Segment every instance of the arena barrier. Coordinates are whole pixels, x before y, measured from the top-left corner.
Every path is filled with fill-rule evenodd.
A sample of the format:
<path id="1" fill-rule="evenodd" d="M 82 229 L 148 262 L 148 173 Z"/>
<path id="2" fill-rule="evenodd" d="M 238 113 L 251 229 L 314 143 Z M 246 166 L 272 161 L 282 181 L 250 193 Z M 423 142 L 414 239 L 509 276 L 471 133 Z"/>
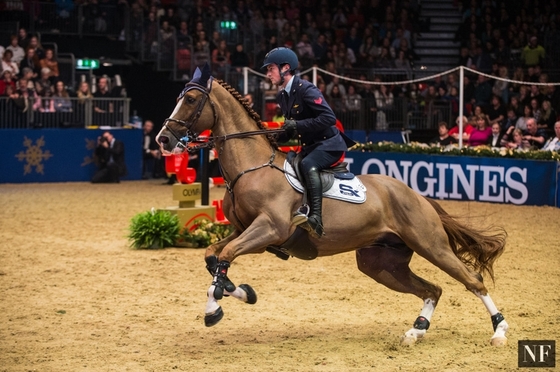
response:
<path id="1" fill-rule="evenodd" d="M 97 138 L 105 131 L 100 129 L 51 129 L 33 130 L 5 129 L 0 132 L 0 183 L 62 182 L 81 181 L 90 181 L 96 169 L 94 161 L 94 154 L 97 143 Z M 112 128 L 111 131 L 116 139 L 123 141 L 125 146 L 125 157 L 128 173 L 122 180 L 140 180 L 142 175 L 142 148 L 143 134 L 142 130 Z"/>
<path id="2" fill-rule="evenodd" d="M 463 200 L 524 205 L 553 206 L 560 207 L 560 197 L 559 182 L 560 162 L 474 157 L 443 156 L 414 154 L 351 152 L 347 152 L 345 161 L 349 163 L 350 171 L 356 174 L 384 174 L 400 180 L 419 193 L 430 198 L 448 200 Z"/>
<path id="3" fill-rule="evenodd" d="M 351 171 L 356 174 L 385 174 L 399 179 L 421 194 L 435 199 L 454 200 L 466 200 L 523 205 L 544 205 L 560 207 L 560 193 L 559 182 L 560 162 L 473 157 L 442 156 L 416 154 L 349 152 L 345 156 Z M 0 183 L 60 182 L 89 181 L 96 170 L 93 157 L 97 139 L 104 130 L 73 129 L 15 130 L 5 129 L 0 133 Z M 140 180 L 142 171 L 142 131 L 134 129 L 112 129 L 115 138 L 124 141 L 128 174 L 123 180 Z"/>

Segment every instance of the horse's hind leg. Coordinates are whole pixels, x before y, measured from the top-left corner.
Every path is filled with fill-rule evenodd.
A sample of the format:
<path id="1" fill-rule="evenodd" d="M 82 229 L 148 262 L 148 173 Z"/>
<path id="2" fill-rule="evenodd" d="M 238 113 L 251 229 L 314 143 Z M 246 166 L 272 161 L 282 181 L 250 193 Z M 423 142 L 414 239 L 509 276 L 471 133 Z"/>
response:
<path id="1" fill-rule="evenodd" d="M 356 251 L 357 264 L 360 271 L 369 276 L 378 282 L 393 290 L 400 292 L 413 294 L 420 298 L 424 301 L 424 306 L 413 326 L 404 336 L 402 340 L 403 344 L 412 344 L 423 337 L 429 327 L 431 318 L 442 292 L 441 288 L 415 275 L 409 268 L 409 264 L 412 257 L 413 251 L 405 245 L 401 242 L 391 242 L 390 245 L 384 244 L 377 244 L 369 248 L 363 248 Z"/>

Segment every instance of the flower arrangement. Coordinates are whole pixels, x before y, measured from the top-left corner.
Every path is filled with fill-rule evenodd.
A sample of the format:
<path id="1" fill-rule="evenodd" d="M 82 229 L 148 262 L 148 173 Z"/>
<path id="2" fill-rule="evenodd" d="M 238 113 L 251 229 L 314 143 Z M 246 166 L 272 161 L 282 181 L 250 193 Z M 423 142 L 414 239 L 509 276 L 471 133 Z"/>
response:
<path id="1" fill-rule="evenodd" d="M 462 156 L 485 157 L 510 158 L 532 160 L 555 161 L 560 161 L 560 153 L 557 152 L 537 150 L 533 151 L 518 151 L 511 149 L 499 148 L 501 149 L 495 149 L 488 146 L 466 147 L 460 148 L 456 145 L 451 145 L 442 147 L 415 142 L 408 144 L 399 144 L 384 141 L 376 143 L 371 142 L 363 143 L 359 143 L 352 147 L 350 151 L 373 152 L 392 152 L 433 155 Z"/>
<path id="2" fill-rule="evenodd" d="M 215 223 L 205 219 L 201 219 L 199 220 L 195 220 L 194 225 L 194 229 L 185 228 L 181 231 L 178 244 L 184 246 L 194 248 L 204 248 L 223 239 L 232 233 L 234 228 L 231 224 L 225 224 Z"/>
<path id="3" fill-rule="evenodd" d="M 179 238 L 179 225 L 177 216 L 165 211 L 157 211 L 152 208 L 152 210 L 137 215 L 133 217 L 129 228 L 130 232 L 128 237 L 132 242 L 131 247 L 137 249 L 157 249 L 174 246 Z"/>

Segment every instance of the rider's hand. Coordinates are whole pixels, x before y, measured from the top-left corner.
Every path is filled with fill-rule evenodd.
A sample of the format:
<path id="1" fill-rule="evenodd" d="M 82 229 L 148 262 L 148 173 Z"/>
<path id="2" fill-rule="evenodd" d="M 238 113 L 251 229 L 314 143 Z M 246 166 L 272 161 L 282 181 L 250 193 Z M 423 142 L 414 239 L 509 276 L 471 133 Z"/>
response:
<path id="1" fill-rule="evenodd" d="M 296 137 L 297 135 L 297 128 L 296 121 L 294 120 L 285 120 L 283 128 L 286 133 L 287 137 L 291 139 Z"/>

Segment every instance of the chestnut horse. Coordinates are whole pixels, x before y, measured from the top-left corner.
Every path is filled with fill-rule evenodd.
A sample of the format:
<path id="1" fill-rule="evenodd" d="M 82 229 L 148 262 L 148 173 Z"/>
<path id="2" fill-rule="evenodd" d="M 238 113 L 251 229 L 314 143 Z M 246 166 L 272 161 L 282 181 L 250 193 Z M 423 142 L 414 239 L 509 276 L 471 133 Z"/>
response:
<path id="1" fill-rule="evenodd" d="M 284 165 L 287 155 L 278 151 L 272 130 L 264 129 L 257 113 L 249 107 L 239 93 L 225 82 L 214 80 L 206 67 L 197 70 L 192 81 L 186 84 L 170 117 L 166 120 L 156 139 L 164 153 L 168 154 L 215 145 L 228 192 L 223 204 L 225 215 L 236 229 L 230 236 L 208 247 L 205 254 L 207 267 L 214 279 L 207 292 L 208 300 L 205 312 L 205 324 L 212 327 L 223 318 L 223 310 L 217 302 L 225 296 L 231 296 L 253 305 L 257 299 L 255 291 L 247 284 L 235 286 L 228 277 L 228 269 L 231 262 L 241 255 L 271 251 L 307 260 L 355 250 L 358 269 L 376 281 L 395 291 L 413 294 L 423 300 L 423 307 L 412 327 L 402 337 L 402 343 L 412 344 L 423 337 L 429 327 L 431 318 L 442 292 L 440 287 L 421 278 L 411 271 L 409 264 L 415 252 L 448 274 L 480 298 L 490 315 L 494 331 L 490 344 L 497 346 L 506 345 L 508 324 L 489 295 L 482 278 L 482 273 L 493 279 L 493 264 L 503 251 L 506 237 L 505 230 L 498 228 L 474 228 L 464 225 L 449 215 L 435 202 L 420 195 L 399 180 L 380 175 L 364 175 L 358 176 L 367 190 L 365 203 L 357 204 L 326 198 L 323 204 L 323 217 L 325 236 L 315 239 L 304 230 L 291 224 L 291 214 L 302 204 L 302 194 L 293 189 L 286 179 Z M 208 128 L 213 134 L 206 143 L 199 142 L 196 136 Z"/>

